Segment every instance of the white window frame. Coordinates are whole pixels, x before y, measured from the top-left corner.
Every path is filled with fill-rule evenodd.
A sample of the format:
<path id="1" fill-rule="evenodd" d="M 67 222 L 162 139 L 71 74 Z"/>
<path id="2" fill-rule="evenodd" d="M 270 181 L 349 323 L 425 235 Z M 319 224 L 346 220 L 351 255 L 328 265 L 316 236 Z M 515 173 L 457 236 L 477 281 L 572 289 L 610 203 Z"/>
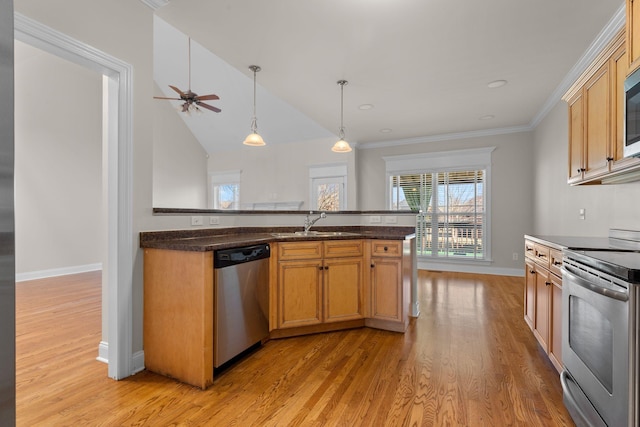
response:
<path id="1" fill-rule="evenodd" d="M 217 191 L 220 186 L 225 185 L 235 185 L 238 187 L 237 198 L 234 202 L 234 206 L 232 209 L 240 209 L 240 202 L 239 198 L 241 179 L 241 170 L 231 170 L 233 171 L 215 172 L 211 172 L 208 174 L 209 190 L 208 204 L 210 209 L 221 209 L 217 206 L 218 202 Z"/>
<path id="2" fill-rule="evenodd" d="M 309 205 L 312 210 L 318 210 L 317 190 L 318 186 L 322 184 L 334 183 L 341 185 L 341 190 L 339 196 L 339 210 L 347 210 L 347 163 L 337 163 L 335 164 L 313 165 L 309 167 L 309 184 L 310 182 L 309 193 L 310 203 Z"/>
<path id="3" fill-rule="evenodd" d="M 392 210 L 392 200 L 391 177 L 398 175 L 479 170 L 483 170 L 485 174 L 484 179 L 484 190 L 483 199 L 484 203 L 483 234 L 484 257 L 479 259 L 459 259 L 447 257 L 427 256 L 420 256 L 420 258 L 437 261 L 479 263 L 492 261 L 491 239 L 491 154 L 496 147 L 484 147 L 486 148 L 469 149 L 395 156 L 388 156 L 384 157 L 386 173 L 386 206 Z"/>

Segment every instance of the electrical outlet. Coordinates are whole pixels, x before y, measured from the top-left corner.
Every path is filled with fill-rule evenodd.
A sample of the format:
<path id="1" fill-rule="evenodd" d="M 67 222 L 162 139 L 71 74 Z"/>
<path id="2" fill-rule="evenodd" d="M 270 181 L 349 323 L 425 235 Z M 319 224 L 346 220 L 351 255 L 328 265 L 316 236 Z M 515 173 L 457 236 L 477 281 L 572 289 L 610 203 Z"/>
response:
<path id="1" fill-rule="evenodd" d="M 370 216 L 370 223 L 380 223 L 381 221 L 381 217 L 378 215 L 374 215 L 376 216 Z"/>
<path id="2" fill-rule="evenodd" d="M 212 225 L 219 225 L 220 223 L 220 218 L 216 216 L 213 216 L 209 218 L 209 224 Z"/>
<path id="3" fill-rule="evenodd" d="M 203 224 L 203 217 L 201 216 L 192 216 L 191 219 L 191 225 L 194 226 L 202 226 Z"/>
<path id="4" fill-rule="evenodd" d="M 385 216 L 385 223 L 390 224 L 396 224 L 397 222 L 397 216 Z"/>
<path id="5" fill-rule="evenodd" d="M 517 261 L 519 257 L 519 254 L 516 252 L 515 251 L 512 255 L 512 259 L 515 261 Z"/>

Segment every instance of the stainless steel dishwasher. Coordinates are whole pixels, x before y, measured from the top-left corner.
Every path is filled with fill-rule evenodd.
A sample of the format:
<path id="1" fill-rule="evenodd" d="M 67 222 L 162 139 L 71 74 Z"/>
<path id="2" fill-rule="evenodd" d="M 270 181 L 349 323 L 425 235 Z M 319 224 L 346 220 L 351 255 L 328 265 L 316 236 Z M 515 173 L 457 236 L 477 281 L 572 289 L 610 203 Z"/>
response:
<path id="1" fill-rule="evenodd" d="M 268 334 L 269 293 L 268 289 L 270 248 L 268 244 L 257 245 L 214 251 L 214 367 L 218 367 L 254 345 L 261 342 Z"/>

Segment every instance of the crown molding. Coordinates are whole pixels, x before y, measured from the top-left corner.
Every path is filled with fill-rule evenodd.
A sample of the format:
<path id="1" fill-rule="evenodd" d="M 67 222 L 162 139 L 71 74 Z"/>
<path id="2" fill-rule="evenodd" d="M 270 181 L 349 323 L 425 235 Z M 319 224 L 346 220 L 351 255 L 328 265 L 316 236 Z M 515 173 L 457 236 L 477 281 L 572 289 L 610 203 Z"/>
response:
<path id="1" fill-rule="evenodd" d="M 164 6 L 169 3 L 169 0 L 139 0 L 143 3 L 149 7 L 154 11 Z"/>
<path id="2" fill-rule="evenodd" d="M 626 19 L 626 6 L 624 2 L 607 24 L 590 45 L 582 56 L 565 77 L 543 105 L 543 106 L 530 123 L 530 127 L 534 129 L 554 107 L 563 95 L 582 74 L 596 58 L 600 53 L 625 25 Z"/>
<path id="3" fill-rule="evenodd" d="M 541 108 L 528 125 L 512 127 L 453 133 L 403 139 L 376 142 L 361 144 L 358 148 L 362 150 L 402 145 L 407 145 L 488 136 L 533 131 L 554 107 L 564 94 L 596 58 L 599 54 L 624 26 L 626 21 L 626 6 L 624 2 L 607 24 L 590 45 L 578 61 L 548 98 Z"/>
<path id="4" fill-rule="evenodd" d="M 520 126 L 500 128 L 463 132 L 451 133 L 436 135 L 411 138 L 376 142 L 360 144 L 359 149 L 369 149 L 405 145 L 427 143 L 450 140 L 454 140 L 496 135 L 527 132 L 534 130 L 529 124 L 525 126 Z"/>

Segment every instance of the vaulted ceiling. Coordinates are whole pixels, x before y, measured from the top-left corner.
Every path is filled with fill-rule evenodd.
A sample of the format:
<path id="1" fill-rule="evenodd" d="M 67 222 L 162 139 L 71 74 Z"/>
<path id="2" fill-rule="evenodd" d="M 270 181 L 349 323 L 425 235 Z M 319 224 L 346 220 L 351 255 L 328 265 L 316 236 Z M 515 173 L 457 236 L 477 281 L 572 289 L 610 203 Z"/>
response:
<path id="1" fill-rule="evenodd" d="M 337 80 L 349 80 L 344 93 L 344 117 L 347 139 L 362 146 L 400 143 L 482 133 L 499 133 L 532 129 L 584 67 L 584 61 L 624 21 L 624 2 L 620 0 L 540 0 L 536 1 L 492 0 L 469 2 L 445 0 L 339 0 L 308 1 L 292 0 L 171 0 L 157 9 L 156 54 L 156 81 L 160 90 L 170 94 L 167 84 L 187 86 L 187 36 L 192 38 L 192 89 L 199 94 L 217 93 L 222 99 L 210 102 L 223 110 L 220 114 L 206 112 L 196 120 L 207 120 L 202 136 L 210 142 L 204 144 L 210 152 L 241 142 L 249 131 L 253 93 L 251 64 L 261 65 L 262 71 L 258 73 L 258 128 L 269 144 L 320 138 L 337 134 L 340 117 L 340 90 Z M 505 86 L 491 88 L 488 83 L 505 79 Z M 164 49 L 167 56 L 160 60 Z"/>

